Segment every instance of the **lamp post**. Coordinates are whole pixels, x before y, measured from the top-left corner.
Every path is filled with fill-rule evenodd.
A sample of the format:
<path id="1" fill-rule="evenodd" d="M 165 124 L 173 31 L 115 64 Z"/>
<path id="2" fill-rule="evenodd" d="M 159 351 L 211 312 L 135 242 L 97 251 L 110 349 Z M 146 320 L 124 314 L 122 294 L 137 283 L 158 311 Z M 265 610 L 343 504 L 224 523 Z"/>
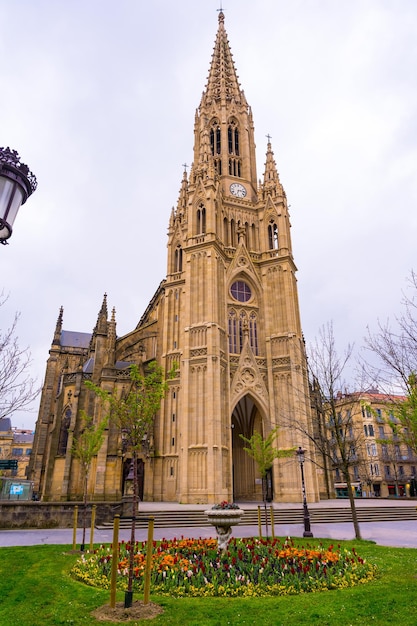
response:
<path id="1" fill-rule="evenodd" d="M 313 533 L 311 531 L 309 510 L 307 505 L 305 485 L 304 472 L 305 451 L 300 446 L 296 452 L 298 461 L 300 465 L 301 475 L 302 488 L 303 500 L 303 514 L 304 528 L 303 537 L 313 537 Z"/>
<path id="2" fill-rule="evenodd" d="M 18 211 L 21 205 L 25 203 L 28 197 L 36 190 L 37 184 L 36 178 L 26 165 L 20 162 L 20 158 L 17 151 L 0 147 L 0 243 L 5 245 L 12 234 L 12 227 Z"/>

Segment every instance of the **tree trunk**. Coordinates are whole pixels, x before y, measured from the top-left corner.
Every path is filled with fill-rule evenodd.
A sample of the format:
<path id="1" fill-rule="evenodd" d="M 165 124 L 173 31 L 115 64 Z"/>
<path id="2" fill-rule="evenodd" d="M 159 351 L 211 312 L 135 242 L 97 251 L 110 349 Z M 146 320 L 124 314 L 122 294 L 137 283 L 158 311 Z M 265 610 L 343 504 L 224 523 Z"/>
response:
<path id="1" fill-rule="evenodd" d="M 345 479 L 346 481 L 351 510 L 353 523 L 355 532 L 355 539 L 362 540 L 361 536 L 360 529 L 358 521 L 354 495 L 353 494 L 352 486 L 348 470 L 345 474 Z"/>

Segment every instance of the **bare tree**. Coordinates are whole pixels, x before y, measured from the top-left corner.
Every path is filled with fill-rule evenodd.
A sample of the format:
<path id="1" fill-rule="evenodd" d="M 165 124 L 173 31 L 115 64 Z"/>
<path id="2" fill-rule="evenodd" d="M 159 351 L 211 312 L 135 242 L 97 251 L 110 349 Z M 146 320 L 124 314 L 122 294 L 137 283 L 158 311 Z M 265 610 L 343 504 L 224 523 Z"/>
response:
<path id="1" fill-rule="evenodd" d="M 314 444 L 319 462 L 328 475 L 330 468 L 345 482 L 350 505 L 356 539 L 361 538 L 353 490 L 351 470 L 359 476 L 359 468 L 362 459 L 363 433 L 360 421 L 356 419 L 355 408 L 358 404 L 356 394 L 349 394 L 346 389 L 345 372 L 352 356 L 353 346 L 349 344 L 341 357 L 337 352 L 332 323 L 328 323 L 320 329 L 318 337 L 308 351 L 308 356 L 312 393 L 313 414 L 311 426 L 307 426 L 302 422 L 293 421 L 293 427 L 299 430 Z"/>
<path id="2" fill-rule="evenodd" d="M 28 348 L 20 348 L 16 331 L 20 313 L 16 313 L 9 328 L 5 330 L 0 330 L 0 419 L 9 416 L 18 411 L 26 411 L 30 410 L 30 406 L 40 392 L 40 388 L 35 387 L 35 381 L 30 375 L 31 356 Z M 2 292 L 0 296 L 0 307 L 4 306 L 7 299 Z"/>
<path id="3" fill-rule="evenodd" d="M 417 372 L 417 275 L 413 270 L 408 280 L 409 291 L 404 294 L 401 313 L 392 324 L 389 320 L 384 323 L 379 321 L 376 332 L 372 332 L 369 327 L 365 342 L 366 348 L 376 359 L 376 363 L 365 361 L 363 367 L 369 379 L 387 393 L 392 393 L 393 388 L 399 388 L 408 395 L 411 391 L 410 382 L 410 375 Z"/>

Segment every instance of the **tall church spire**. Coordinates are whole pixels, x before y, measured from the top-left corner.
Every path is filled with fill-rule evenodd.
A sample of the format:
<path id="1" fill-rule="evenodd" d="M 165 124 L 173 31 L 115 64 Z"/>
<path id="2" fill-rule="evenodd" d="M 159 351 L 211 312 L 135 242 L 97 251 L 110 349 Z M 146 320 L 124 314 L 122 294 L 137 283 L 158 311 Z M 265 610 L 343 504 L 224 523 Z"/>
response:
<path id="1" fill-rule="evenodd" d="M 214 102 L 235 100 L 233 101 L 247 105 L 243 91 L 241 91 L 237 75 L 224 24 L 224 13 L 220 10 L 219 17 L 219 24 L 206 89 L 203 94 L 200 106 L 209 105 Z"/>
<path id="2" fill-rule="evenodd" d="M 207 81 L 195 118 L 194 132 L 195 136 L 193 165 L 189 177 L 190 189 L 200 181 L 204 184 L 213 185 L 216 190 L 220 181 L 221 192 L 228 196 L 236 195 L 236 190 L 251 202 L 257 202 L 257 185 L 254 130 L 252 115 L 244 94 L 239 82 L 224 24 L 224 14 L 220 10 L 218 28 Z"/>

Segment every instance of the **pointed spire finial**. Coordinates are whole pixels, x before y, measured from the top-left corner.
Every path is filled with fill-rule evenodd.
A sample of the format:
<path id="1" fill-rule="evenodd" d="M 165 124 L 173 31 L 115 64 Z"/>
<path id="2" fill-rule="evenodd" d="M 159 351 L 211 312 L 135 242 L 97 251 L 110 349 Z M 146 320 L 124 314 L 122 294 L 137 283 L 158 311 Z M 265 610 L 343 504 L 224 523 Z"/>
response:
<path id="1" fill-rule="evenodd" d="M 55 345 L 60 345 L 60 339 L 62 330 L 63 316 L 63 306 L 60 307 L 60 308 L 58 317 L 54 334 L 53 342 L 51 342 Z"/>

